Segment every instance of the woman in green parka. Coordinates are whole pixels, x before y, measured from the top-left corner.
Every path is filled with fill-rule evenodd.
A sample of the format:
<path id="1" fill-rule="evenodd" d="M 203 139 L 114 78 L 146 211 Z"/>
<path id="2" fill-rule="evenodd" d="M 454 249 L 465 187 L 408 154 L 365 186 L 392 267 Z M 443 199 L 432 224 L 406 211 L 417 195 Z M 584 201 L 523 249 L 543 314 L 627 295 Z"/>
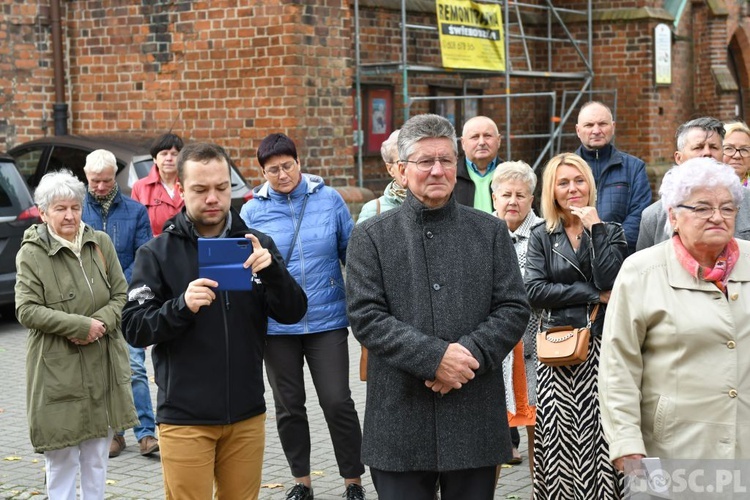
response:
<path id="1" fill-rule="evenodd" d="M 80 470 L 81 498 L 102 499 L 104 495 L 109 444 L 115 431 L 132 427 L 138 423 L 132 397 L 127 346 L 121 331 L 121 311 L 126 300 L 127 285 L 112 243 L 106 233 L 98 231 L 81 222 L 82 208 L 86 191 L 85 185 L 67 170 L 44 175 L 33 196 L 45 223 L 28 228 L 16 258 L 17 276 L 15 288 L 16 315 L 20 323 L 29 329 L 27 344 L 27 412 L 31 441 L 36 452 L 44 453 L 48 494 L 50 499 L 76 499 L 76 478 Z"/>

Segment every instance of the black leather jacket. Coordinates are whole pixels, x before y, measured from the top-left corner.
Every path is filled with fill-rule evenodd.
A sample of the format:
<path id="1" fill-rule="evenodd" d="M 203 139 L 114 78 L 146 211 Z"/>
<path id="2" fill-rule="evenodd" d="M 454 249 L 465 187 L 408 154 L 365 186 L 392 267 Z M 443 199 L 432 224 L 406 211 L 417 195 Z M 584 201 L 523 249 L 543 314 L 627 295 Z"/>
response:
<path id="1" fill-rule="evenodd" d="M 534 308 L 544 309 L 541 328 L 545 330 L 551 327 L 568 325 L 579 327 L 587 325 L 587 314 L 599 300 L 599 291 L 611 290 L 622 263 L 628 254 L 627 242 L 621 225 L 616 223 L 601 223 L 593 225 L 591 232 L 584 231 L 578 253 L 574 251 L 562 226 L 551 233 L 547 232 L 545 224 L 540 224 L 533 229 L 529 240 L 524 281 L 530 305 Z M 592 326 L 592 335 L 601 335 L 605 310 L 603 303 Z"/>

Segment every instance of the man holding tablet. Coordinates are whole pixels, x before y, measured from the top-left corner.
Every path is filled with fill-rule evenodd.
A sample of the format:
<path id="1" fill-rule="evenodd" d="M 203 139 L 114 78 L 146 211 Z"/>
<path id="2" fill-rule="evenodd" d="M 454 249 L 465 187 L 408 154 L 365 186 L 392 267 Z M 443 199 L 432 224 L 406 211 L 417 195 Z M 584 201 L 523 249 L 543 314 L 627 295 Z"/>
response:
<path id="1" fill-rule="evenodd" d="M 162 234 L 141 247 L 137 253 L 126 306 L 123 311 L 123 328 L 128 342 L 135 346 L 154 345 L 152 354 L 158 388 L 157 415 L 166 499 L 205 499 L 215 497 L 256 499 L 259 493 L 265 438 L 265 407 L 262 366 L 267 321 L 270 317 L 281 323 L 297 323 L 306 313 L 307 299 L 304 292 L 288 272 L 272 239 L 260 232 L 247 228 L 237 213 L 230 210 L 231 190 L 229 159 L 222 148 L 213 144 L 195 143 L 183 147 L 177 161 L 180 190 L 185 202 L 183 210 L 170 220 Z M 198 277 L 198 237 L 203 238 L 248 238 L 254 250 L 243 264 L 254 272 L 251 290 L 229 290 L 216 280 Z"/>

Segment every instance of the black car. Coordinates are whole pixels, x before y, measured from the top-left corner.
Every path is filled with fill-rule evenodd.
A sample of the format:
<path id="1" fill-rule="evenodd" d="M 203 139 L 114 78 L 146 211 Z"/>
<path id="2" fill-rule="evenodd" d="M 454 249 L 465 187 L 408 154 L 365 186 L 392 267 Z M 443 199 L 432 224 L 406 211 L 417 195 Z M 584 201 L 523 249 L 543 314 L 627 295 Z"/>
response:
<path id="1" fill-rule="evenodd" d="M 111 151 L 117 159 L 118 170 L 116 179 L 122 193 L 130 195 L 133 184 L 139 179 L 147 176 L 154 163 L 149 151 L 151 144 L 155 137 L 139 137 L 127 135 L 109 136 L 52 136 L 34 140 L 21 144 L 9 150 L 8 154 L 14 157 L 19 170 L 32 190 L 36 188 L 42 176 L 47 172 L 67 168 L 83 182 L 87 182 L 83 168 L 88 154 L 97 149 L 105 149 Z M 232 192 L 232 206 L 238 210 L 252 195 L 252 191 L 233 163 L 231 172 Z"/>
<path id="2" fill-rule="evenodd" d="M 33 224 L 41 222 L 39 212 L 34 203 L 28 187 L 19 173 L 12 157 L 0 153 L 0 314 L 5 318 L 14 317 L 14 288 L 16 280 L 16 271 L 15 260 L 16 254 L 20 248 L 25 230 Z"/>

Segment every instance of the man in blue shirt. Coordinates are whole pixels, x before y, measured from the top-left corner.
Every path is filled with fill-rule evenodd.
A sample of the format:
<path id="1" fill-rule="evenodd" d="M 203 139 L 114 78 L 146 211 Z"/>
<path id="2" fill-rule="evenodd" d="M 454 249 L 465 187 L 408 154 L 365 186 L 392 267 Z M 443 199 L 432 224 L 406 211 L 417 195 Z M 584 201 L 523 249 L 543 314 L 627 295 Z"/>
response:
<path id="1" fill-rule="evenodd" d="M 600 102 L 592 101 L 583 105 L 579 113 L 576 132 L 582 144 L 575 152 L 586 161 L 593 171 L 597 192 L 597 211 L 602 221 L 621 223 L 624 229 L 630 253 L 634 253 L 637 240 L 642 211 L 651 204 L 652 196 L 651 189 L 645 169 L 645 163 L 640 159 L 618 150 L 611 144 L 615 131 L 615 123 L 610 109 Z"/>
<path id="2" fill-rule="evenodd" d="M 147 211 L 143 205 L 121 194 L 115 179 L 117 171 L 116 157 L 109 151 L 101 149 L 94 151 L 87 156 L 84 170 L 88 183 L 88 189 L 83 208 L 82 220 L 96 229 L 106 232 L 112 240 L 126 280 L 130 282 L 136 250 L 153 237 Z M 130 347 L 131 383 L 135 405 L 140 424 L 133 429 L 139 444 L 140 455 L 150 455 L 160 449 L 155 431 L 155 421 L 145 363 L 145 349 Z M 124 433 L 115 435 L 110 446 L 109 457 L 116 457 L 126 448 Z"/>
<path id="3" fill-rule="evenodd" d="M 498 154 L 502 139 L 495 122 L 486 116 L 478 116 L 468 120 L 464 125 L 461 140 L 461 146 L 465 154 L 458 159 L 456 183 L 454 191 L 456 198 L 459 203 L 479 209 L 489 213 L 493 212 L 491 185 L 492 173 L 500 161 Z"/>

